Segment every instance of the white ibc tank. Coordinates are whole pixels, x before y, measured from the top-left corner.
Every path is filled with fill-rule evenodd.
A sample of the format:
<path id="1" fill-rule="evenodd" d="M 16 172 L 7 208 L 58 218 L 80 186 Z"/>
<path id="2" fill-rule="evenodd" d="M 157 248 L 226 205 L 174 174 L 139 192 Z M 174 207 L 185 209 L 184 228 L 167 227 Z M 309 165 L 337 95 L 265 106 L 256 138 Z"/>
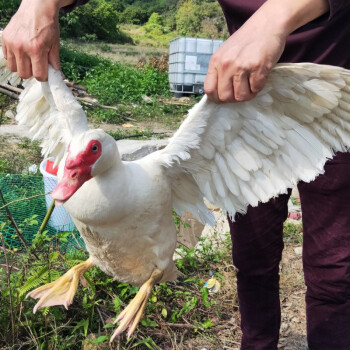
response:
<path id="1" fill-rule="evenodd" d="M 204 92 L 203 87 L 206 74 L 207 74 L 209 62 L 212 55 L 220 46 L 223 42 L 223 40 L 219 40 L 187 37 L 180 37 L 170 41 L 169 58 L 169 75 L 170 91 L 177 93 L 190 93 L 201 94 Z"/>

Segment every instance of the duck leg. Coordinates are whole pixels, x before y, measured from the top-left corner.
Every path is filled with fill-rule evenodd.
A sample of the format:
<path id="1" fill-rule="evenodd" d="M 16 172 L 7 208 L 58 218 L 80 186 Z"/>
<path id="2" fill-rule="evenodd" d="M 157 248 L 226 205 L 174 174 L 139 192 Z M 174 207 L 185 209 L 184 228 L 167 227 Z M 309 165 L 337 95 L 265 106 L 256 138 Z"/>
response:
<path id="1" fill-rule="evenodd" d="M 146 304 L 151 294 L 152 289 L 154 285 L 160 281 L 163 275 L 163 270 L 155 269 L 152 273 L 150 278 L 143 284 L 138 292 L 134 298 L 126 308 L 122 312 L 117 318 L 115 322 L 121 321 L 119 326 L 114 332 L 110 340 L 111 343 L 114 339 L 114 338 L 118 336 L 128 328 L 129 328 L 127 336 L 128 340 L 135 330 L 142 316 L 145 309 Z"/>
<path id="2" fill-rule="evenodd" d="M 26 297 L 31 297 L 35 299 L 39 299 L 38 303 L 34 306 L 33 313 L 35 314 L 37 310 L 43 307 L 59 305 L 64 305 L 67 310 L 69 305 L 71 305 L 78 286 L 79 280 L 85 272 L 95 265 L 90 257 L 86 261 L 75 266 L 69 270 L 63 275 L 55 281 L 40 287 L 28 293 Z"/>

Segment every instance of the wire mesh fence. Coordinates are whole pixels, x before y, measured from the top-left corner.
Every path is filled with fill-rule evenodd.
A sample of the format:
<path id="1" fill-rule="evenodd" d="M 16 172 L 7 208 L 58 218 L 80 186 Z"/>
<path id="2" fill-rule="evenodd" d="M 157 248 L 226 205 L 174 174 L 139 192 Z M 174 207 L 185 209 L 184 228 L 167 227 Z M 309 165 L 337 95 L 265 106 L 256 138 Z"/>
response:
<path id="1" fill-rule="evenodd" d="M 16 231 L 19 230 L 27 245 L 31 245 L 40 226 L 52 201 L 50 194 L 48 194 L 56 185 L 56 178 L 19 174 L 0 174 L 0 224 L 6 223 L 2 231 L 6 246 L 11 249 L 15 248 L 19 249 L 23 249 L 24 245 L 21 241 Z M 68 212 L 62 206 L 55 208 L 45 229 L 48 230 L 48 234 L 53 236 L 63 232 L 70 232 L 67 238 L 67 243 L 59 248 L 66 249 L 85 248 L 83 241 L 76 229 L 74 224 Z"/>

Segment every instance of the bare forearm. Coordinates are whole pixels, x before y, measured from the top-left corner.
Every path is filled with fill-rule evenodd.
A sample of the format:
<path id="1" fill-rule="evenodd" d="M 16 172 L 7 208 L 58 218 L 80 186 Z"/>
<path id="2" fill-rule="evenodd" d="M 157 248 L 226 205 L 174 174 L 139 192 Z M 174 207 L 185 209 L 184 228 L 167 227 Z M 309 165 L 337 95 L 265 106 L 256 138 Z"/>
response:
<path id="1" fill-rule="evenodd" d="M 255 22 L 255 26 L 261 23 L 269 23 L 269 26 L 274 26 L 276 31 L 281 33 L 281 35 L 287 36 L 292 32 L 305 24 L 326 13 L 329 11 L 329 4 L 327 0 L 268 0 L 252 15 L 245 25 Z"/>
<path id="2" fill-rule="evenodd" d="M 267 0 L 215 53 L 211 59 L 204 87 L 209 99 L 219 102 L 245 101 L 254 97 L 264 86 L 268 75 L 273 66 L 277 63 L 283 51 L 288 35 L 296 29 L 329 11 L 329 5 L 327 0 Z"/>

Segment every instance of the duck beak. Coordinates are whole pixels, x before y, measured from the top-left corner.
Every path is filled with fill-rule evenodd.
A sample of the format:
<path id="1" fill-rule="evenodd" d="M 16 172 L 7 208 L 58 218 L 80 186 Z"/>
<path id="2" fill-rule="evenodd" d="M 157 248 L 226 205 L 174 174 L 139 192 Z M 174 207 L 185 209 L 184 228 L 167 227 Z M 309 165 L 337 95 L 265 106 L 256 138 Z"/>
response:
<path id="1" fill-rule="evenodd" d="M 82 166 L 68 169 L 65 165 L 63 176 L 59 183 L 53 191 L 51 195 L 55 202 L 57 206 L 61 205 L 67 201 L 85 182 L 92 178 L 91 173 L 91 167 L 87 166 Z"/>

